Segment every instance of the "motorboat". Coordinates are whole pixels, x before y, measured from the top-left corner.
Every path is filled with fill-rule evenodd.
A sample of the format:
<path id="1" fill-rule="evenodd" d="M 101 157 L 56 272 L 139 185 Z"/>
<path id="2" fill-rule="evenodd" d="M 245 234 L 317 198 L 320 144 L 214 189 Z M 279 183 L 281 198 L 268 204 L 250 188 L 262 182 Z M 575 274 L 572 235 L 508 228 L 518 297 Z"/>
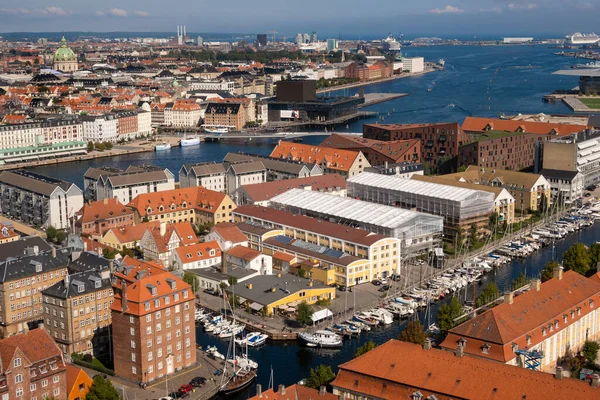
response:
<path id="1" fill-rule="evenodd" d="M 196 137 L 184 137 L 179 142 L 181 147 L 186 147 L 198 145 L 200 144 L 200 138 Z"/>
<path id="2" fill-rule="evenodd" d="M 313 333 L 303 332 L 298 333 L 297 337 L 305 344 L 310 347 L 333 348 L 337 348 L 342 347 L 343 342 L 341 336 L 333 332 L 325 330 L 319 330 Z"/>
<path id="3" fill-rule="evenodd" d="M 243 369 L 244 368 L 258 369 L 258 363 L 250 359 L 246 356 L 244 355 L 240 355 L 242 356 L 236 356 L 235 360 L 231 358 L 227 360 L 227 362 L 238 366 Z"/>
<path id="4" fill-rule="evenodd" d="M 379 321 L 371 317 L 361 313 L 354 315 L 354 320 L 355 320 L 364 324 L 368 326 L 375 326 L 379 325 Z"/>
<path id="5" fill-rule="evenodd" d="M 208 127 L 207 128 L 205 125 L 204 130 L 206 133 L 215 134 L 222 134 L 230 132 L 228 128 L 224 126 Z"/>
<path id="6" fill-rule="evenodd" d="M 239 325 L 235 324 L 237 325 L 232 325 L 229 327 L 221 331 L 218 335 L 219 338 L 228 338 L 232 336 L 235 336 L 240 333 L 245 329 L 245 325 Z"/>
<path id="7" fill-rule="evenodd" d="M 210 357 L 216 360 L 225 360 L 225 356 L 218 351 L 215 345 L 211 347 L 209 346 L 208 348 L 207 346 L 206 352 Z"/>
<path id="8" fill-rule="evenodd" d="M 245 346 L 246 345 L 252 347 L 257 347 L 265 343 L 268 339 L 268 335 L 260 332 L 251 332 L 243 338 L 239 339 L 235 339 L 235 343 L 241 346 Z"/>
<path id="9" fill-rule="evenodd" d="M 163 151 L 170 150 L 172 146 L 171 145 L 170 143 L 165 142 L 155 145 L 155 151 Z"/>

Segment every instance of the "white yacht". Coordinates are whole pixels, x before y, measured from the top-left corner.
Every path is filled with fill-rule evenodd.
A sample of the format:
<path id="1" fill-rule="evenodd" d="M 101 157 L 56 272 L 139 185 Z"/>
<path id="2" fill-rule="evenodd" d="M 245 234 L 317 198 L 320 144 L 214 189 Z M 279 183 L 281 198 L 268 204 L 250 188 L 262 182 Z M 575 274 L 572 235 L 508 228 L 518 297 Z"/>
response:
<path id="1" fill-rule="evenodd" d="M 163 151 L 170 150 L 171 148 L 171 144 L 166 142 L 165 142 L 155 145 L 155 151 Z"/>
<path id="2" fill-rule="evenodd" d="M 182 147 L 186 147 L 198 145 L 200 144 L 200 138 L 196 137 L 185 137 L 180 140 L 180 146 Z"/>
<path id="3" fill-rule="evenodd" d="M 311 333 L 304 332 L 298 333 L 298 338 L 308 346 L 311 347 L 334 348 L 342 347 L 342 337 L 335 333 L 330 331 L 324 330 L 318 330 L 317 332 Z"/>

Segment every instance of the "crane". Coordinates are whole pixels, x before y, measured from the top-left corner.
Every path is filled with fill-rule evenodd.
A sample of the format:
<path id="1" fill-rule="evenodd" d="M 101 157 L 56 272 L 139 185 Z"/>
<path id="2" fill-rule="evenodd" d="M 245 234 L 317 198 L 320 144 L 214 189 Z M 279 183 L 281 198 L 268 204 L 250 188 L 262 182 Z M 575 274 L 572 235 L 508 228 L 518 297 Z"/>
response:
<path id="1" fill-rule="evenodd" d="M 276 31 L 269 31 L 265 33 L 272 34 L 272 41 L 274 44 L 276 40 L 276 36 L 278 32 Z"/>

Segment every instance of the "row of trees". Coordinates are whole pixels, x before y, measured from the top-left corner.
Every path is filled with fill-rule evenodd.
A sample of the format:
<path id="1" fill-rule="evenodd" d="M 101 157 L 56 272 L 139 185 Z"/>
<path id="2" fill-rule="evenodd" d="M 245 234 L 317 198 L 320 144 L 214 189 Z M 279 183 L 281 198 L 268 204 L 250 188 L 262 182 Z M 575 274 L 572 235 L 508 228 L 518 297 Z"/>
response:
<path id="1" fill-rule="evenodd" d="M 571 270 L 585 276 L 595 272 L 597 266 L 600 261 L 600 243 L 595 243 L 588 247 L 581 243 L 575 243 L 565 253 L 563 257 L 563 268 L 565 272 Z M 554 269 L 559 267 L 559 263 L 555 261 L 547 263 L 540 276 L 542 282 L 552 279 Z"/>
<path id="2" fill-rule="evenodd" d="M 65 241 L 66 237 L 66 234 L 64 229 L 57 229 L 53 226 L 49 226 L 46 230 L 47 239 L 51 242 L 57 244 L 61 244 Z"/>
<path id="3" fill-rule="evenodd" d="M 113 144 L 109 142 L 106 141 L 102 142 L 93 142 L 89 141 L 87 147 L 87 151 L 90 152 L 95 150 L 100 151 L 109 150 L 113 148 Z"/>

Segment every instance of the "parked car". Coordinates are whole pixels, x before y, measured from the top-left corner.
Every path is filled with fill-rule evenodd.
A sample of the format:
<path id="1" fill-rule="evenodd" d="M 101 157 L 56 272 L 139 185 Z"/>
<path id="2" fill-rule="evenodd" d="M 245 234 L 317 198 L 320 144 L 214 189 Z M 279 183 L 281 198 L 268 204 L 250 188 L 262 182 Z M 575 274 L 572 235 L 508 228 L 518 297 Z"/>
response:
<path id="1" fill-rule="evenodd" d="M 342 285 L 339 285 L 337 286 L 338 290 L 342 291 L 342 292 L 347 290 L 346 286 Z"/>
<path id="2" fill-rule="evenodd" d="M 182 393 L 186 394 L 191 392 L 195 389 L 194 388 L 191 384 L 184 384 L 179 388 L 179 392 Z"/>
<path id="3" fill-rule="evenodd" d="M 591 195 L 591 193 L 590 192 L 586 192 L 584 195 L 584 197 L 590 197 Z"/>
<path id="4" fill-rule="evenodd" d="M 386 278 L 382 278 L 381 281 L 381 283 L 385 285 L 386 283 L 387 285 L 387 279 Z"/>
<path id="5" fill-rule="evenodd" d="M 195 377 L 190 381 L 190 385 L 194 387 L 201 387 L 206 383 L 207 379 L 203 377 L 201 377 L 197 376 L 199 377 Z"/>
<path id="6" fill-rule="evenodd" d="M 190 396 L 188 395 L 190 394 L 177 391 L 178 392 L 173 392 L 168 395 L 167 397 L 169 397 L 174 400 L 181 399 L 188 397 Z"/>
<path id="7" fill-rule="evenodd" d="M 382 285 L 382 282 L 380 280 L 376 279 L 375 278 L 372 282 L 373 285 L 378 286 Z"/>
<path id="8" fill-rule="evenodd" d="M 384 292 L 390 290 L 390 285 L 382 285 L 379 289 L 380 292 Z"/>

